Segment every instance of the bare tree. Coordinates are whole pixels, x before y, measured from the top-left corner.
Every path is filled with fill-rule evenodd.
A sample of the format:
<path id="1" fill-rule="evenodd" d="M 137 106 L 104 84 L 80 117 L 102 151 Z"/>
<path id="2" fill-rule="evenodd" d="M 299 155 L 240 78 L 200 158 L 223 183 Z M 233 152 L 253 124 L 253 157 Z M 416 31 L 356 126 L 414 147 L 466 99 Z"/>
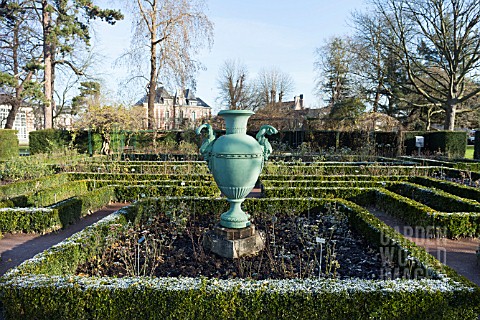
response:
<path id="1" fill-rule="evenodd" d="M 200 65 L 195 59 L 195 55 L 206 45 L 211 46 L 213 39 L 213 25 L 205 13 L 206 5 L 203 0 L 135 0 L 137 14 L 135 35 L 132 41 L 132 49 L 128 56 L 136 63 L 138 74 L 143 75 L 141 60 L 145 53 L 145 44 L 149 49 L 148 53 L 149 63 L 149 76 L 147 80 L 148 128 L 153 130 L 155 126 L 154 113 L 154 106 L 157 84 L 161 80 L 164 84 L 173 83 L 184 88 L 188 82 L 195 88 L 194 76 Z"/>
<path id="2" fill-rule="evenodd" d="M 442 108 L 445 112 L 444 129 L 449 130 L 454 130 L 456 113 L 464 111 L 457 108 L 464 102 L 480 94 L 480 87 L 467 85 L 468 81 L 477 79 L 480 56 L 480 1 L 473 0 L 373 0 L 377 11 L 388 27 L 391 41 L 384 43 L 392 48 L 391 52 L 398 52 L 397 58 L 405 68 L 412 89 L 425 98 L 430 105 Z"/>
<path id="3" fill-rule="evenodd" d="M 34 27 L 35 17 L 27 8 L 29 5 L 29 0 L 23 1 L 3 1 L 0 5 L 0 47 L 2 54 L 0 54 L 0 88 L 2 92 L 2 101 L 10 105 L 11 107 L 3 127 L 7 129 L 13 128 L 14 123 L 17 113 L 25 102 L 34 101 L 43 101 L 43 95 L 39 84 L 36 78 L 39 70 L 41 69 L 40 62 L 41 51 L 37 43 L 38 35 Z"/>
<path id="4" fill-rule="evenodd" d="M 263 69 L 259 72 L 256 87 L 257 93 L 261 102 L 263 106 L 274 106 L 278 102 L 282 102 L 284 97 L 288 95 L 293 91 L 294 87 L 294 82 L 292 77 L 288 74 L 278 69 L 278 68 L 273 67 L 268 69 Z"/>
<path id="5" fill-rule="evenodd" d="M 228 106 L 229 109 L 244 109 L 251 108 L 252 96 L 252 86 L 248 82 L 248 71 L 246 65 L 237 60 L 227 60 L 221 67 L 217 78 L 219 93 L 217 100 L 223 104 Z"/>

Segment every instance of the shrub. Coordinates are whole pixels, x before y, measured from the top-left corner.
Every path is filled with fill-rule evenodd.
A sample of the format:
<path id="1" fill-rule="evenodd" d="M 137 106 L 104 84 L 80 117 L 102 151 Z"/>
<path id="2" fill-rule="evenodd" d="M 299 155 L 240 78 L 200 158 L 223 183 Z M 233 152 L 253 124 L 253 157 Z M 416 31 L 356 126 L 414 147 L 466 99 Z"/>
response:
<path id="1" fill-rule="evenodd" d="M 66 148 L 69 144 L 71 140 L 71 135 L 69 131 L 63 130 L 50 129 L 41 130 L 33 131 L 29 133 L 29 140 L 30 154 L 50 153 L 56 151 L 62 150 Z"/>
<path id="2" fill-rule="evenodd" d="M 480 212 L 480 203 L 474 200 L 465 199 L 434 188 L 426 188 L 422 186 L 411 183 L 403 182 L 405 183 L 394 183 L 387 188 L 388 189 L 405 197 L 408 197 L 415 201 L 420 202 L 438 211 L 451 212 Z"/>
<path id="3" fill-rule="evenodd" d="M 45 233 L 65 227 L 84 216 L 108 204 L 114 197 L 114 193 L 112 187 L 107 187 L 98 189 L 77 197 L 73 197 L 57 203 L 46 208 L 6 208 L 0 209 L 0 232 Z"/>
<path id="4" fill-rule="evenodd" d="M 450 158 L 464 158 L 467 141 L 466 132 L 460 131 L 438 131 L 434 132 L 412 131 L 407 132 L 403 132 L 402 137 L 403 145 L 405 149 L 405 154 L 408 155 L 416 154 L 418 149 L 415 145 L 415 136 L 424 136 L 424 148 L 422 148 L 422 153 L 428 152 L 434 154 L 439 152 Z"/>
<path id="5" fill-rule="evenodd" d="M 32 180 L 22 181 L 13 182 L 6 185 L 0 186 L 0 200 L 8 197 L 18 196 L 23 194 L 37 191 L 41 189 L 55 187 L 61 184 L 67 183 L 70 179 L 69 174 L 59 174 L 55 175 L 51 175 L 36 179 Z"/>
<path id="6" fill-rule="evenodd" d="M 453 182 L 426 177 L 410 177 L 408 181 L 428 187 L 437 188 L 449 193 L 460 197 L 478 201 L 480 198 L 480 189 L 466 186 L 465 185 Z"/>
<path id="7" fill-rule="evenodd" d="M 54 174 L 54 169 L 51 165 L 46 165 L 42 159 L 38 159 L 34 157 L 28 156 L 30 157 L 19 157 L 14 160 L 9 160 L 0 165 L 3 168 L 1 172 L 1 180 L 10 182 L 12 181 L 25 180 L 29 180 L 38 178 Z"/>
<path id="8" fill-rule="evenodd" d="M 17 131 L 15 130 L 0 129 L 0 160 L 8 160 L 15 157 L 19 156 L 19 144 L 17 136 Z M 0 173 L 1 176 L 1 170 Z"/>
<path id="9" fill-rule="evenodd" d="M 224 200 L 200 199 L 162 199 L 145 200 L 109 216 L 9 272 L 1 279 L 2 299 L 7 318 L 40 318 L 57 319 L 68 318 L 74 315 L 78 319 L 114 319 L 118 318 L 173 319 L 275 319 L 279 318 L 312 319 L 478 319 L 479 289 L 448 267 L 444 266 L 425 251 L 395 232 L 365 210 L 351 203 L 338 200 L 337 205 L 349 215 L 352 225 L 378 246 L 387 246 L 401 253 L 403 257 L 425 272 L 426 279 L 416 280 L 364 280 L 302 279 L 257 281 L 236 279 L 229 280 L 182 278 L 133 278 L 83 277 L 74 275 L 77 265 L 100 253 L 108 237 L 116 237 L 114 225 L 126 223 L 128 218 L 134 218 L 139 214 L 147 214 L 144 207 L 161 207 L 168 201 L 172 201 L 171 205 L 179 201 L 194 202 L 197 208 L 212 207 L 221 212 L 228 203 Z M 257 200 L 247 199 L 246 206 L 280 209 L 289 207 L 298 209 L 330 203 L 320 199 Z"/>

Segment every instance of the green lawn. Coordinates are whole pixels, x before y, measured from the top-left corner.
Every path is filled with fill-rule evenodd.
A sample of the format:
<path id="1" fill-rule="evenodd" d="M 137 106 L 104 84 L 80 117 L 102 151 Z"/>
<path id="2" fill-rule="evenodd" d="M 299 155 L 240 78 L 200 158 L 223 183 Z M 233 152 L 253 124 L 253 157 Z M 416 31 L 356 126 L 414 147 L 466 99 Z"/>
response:
<path id="1" fill-rule="evenodd" d="M 465 158 L 468 159 L 473 159 L 474 150 L 474 146 L 472 145 L 467 145 L 466 153 L 465 154 Z"/>

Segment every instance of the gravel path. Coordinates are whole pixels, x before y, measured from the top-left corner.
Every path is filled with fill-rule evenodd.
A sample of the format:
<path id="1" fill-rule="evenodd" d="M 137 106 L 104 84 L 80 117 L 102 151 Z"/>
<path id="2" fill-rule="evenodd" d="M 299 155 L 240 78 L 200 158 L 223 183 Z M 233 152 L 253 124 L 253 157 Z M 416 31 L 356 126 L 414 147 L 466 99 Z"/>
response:
<path id="1" fill-rule="evenodd" d="M 455 240 L 444 238 L 428 238 L 424 237 L 420 229 L 416 230 L 399 219 L 382 212 L 369 208 L 370 212 L 410 240 L 423 247 L 441 262 L 451 267 L 474 283 L 480 286 L 480 266 L 477 262 L 476 251 L 480 243 L 479 238 L 463 238 Z"/>
<path id="2" fill-rule="evenodd" d="M 379 211 L 369 210 L 380 219 L 418 245 L 425 247 L 427 251 L 438 259 L 469 279 L 476 284 L 480 286 L 480 267 L 477 262 L 476 255 L 476 251 L 480 242 L 479 239 L 475 239 L 469 238 L 454 240 L 444 238 L 432 239 L 423 237 L 419 232 L 406 224 L 401 220 Z M 40 252 L 62 241 L 75 233 L 96 222 L 111 213 L 126 205 L 122 203 L 115 203 L 104 208 L 82 219 L 73 225 L 59 231 L 44 235 L 26 234 L 5 234 L 0 241 L 0 252 L 1 256 L 0 267 L 0 275 L 3 275 L 9 269 L 16 266 Z M 260 197 L 260 190 L 255 189 L 248 197 Z"/>
<path id="3" fill-rule="evenodd" d="M 38 253 L 62 241 L 77 232 L 94 223 L 113 212 L 125 206 L 123 203 L 114 203 L 103 208 L 90 215 L 83 218 L 76 223 L 58 231 L 44 235 L 32 234 L 5 234 L 3 238 L 0 241 L 0 253 L 1 257 L 0 266 L 0 275 L 5 274 L 7 270 L 18 265 L 24 261 L 31 258 Z"/>

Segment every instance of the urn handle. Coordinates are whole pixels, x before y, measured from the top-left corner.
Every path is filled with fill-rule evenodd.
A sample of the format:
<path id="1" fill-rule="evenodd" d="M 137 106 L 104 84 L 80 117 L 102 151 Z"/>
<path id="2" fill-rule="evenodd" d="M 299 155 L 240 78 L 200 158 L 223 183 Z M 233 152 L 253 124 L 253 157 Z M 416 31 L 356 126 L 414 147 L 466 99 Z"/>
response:
<path id="1" fill-rule="evenodd" d="M 209 162 L 210 156 L 211 151 L 215 140 L 215 135 L 214 135 L 212 126 L 210 124 L 206 123 L 207 124 L 203 124 L 199 127 L 195 131 L 197 135 L 201 134 L 203 129 L 206 128 L 208 133 L 207 132 L 207 136 L 204 139 L 200 148 L 200 152 L 203 156 L 206 161 Z"/>
<path id="2" fill-rule="evenodd" d="M 266 134 L 269 135 L 278 133 L 278 130 L 273 127 L 274 126 L 267 125 L 263 125 L 260 129 L 256 136 L 256 138 L 263 149 L 264 160 L 267 161 L 269 156 L 272 152 L 272 147 L 268 140 L 265 136 Z"/>

